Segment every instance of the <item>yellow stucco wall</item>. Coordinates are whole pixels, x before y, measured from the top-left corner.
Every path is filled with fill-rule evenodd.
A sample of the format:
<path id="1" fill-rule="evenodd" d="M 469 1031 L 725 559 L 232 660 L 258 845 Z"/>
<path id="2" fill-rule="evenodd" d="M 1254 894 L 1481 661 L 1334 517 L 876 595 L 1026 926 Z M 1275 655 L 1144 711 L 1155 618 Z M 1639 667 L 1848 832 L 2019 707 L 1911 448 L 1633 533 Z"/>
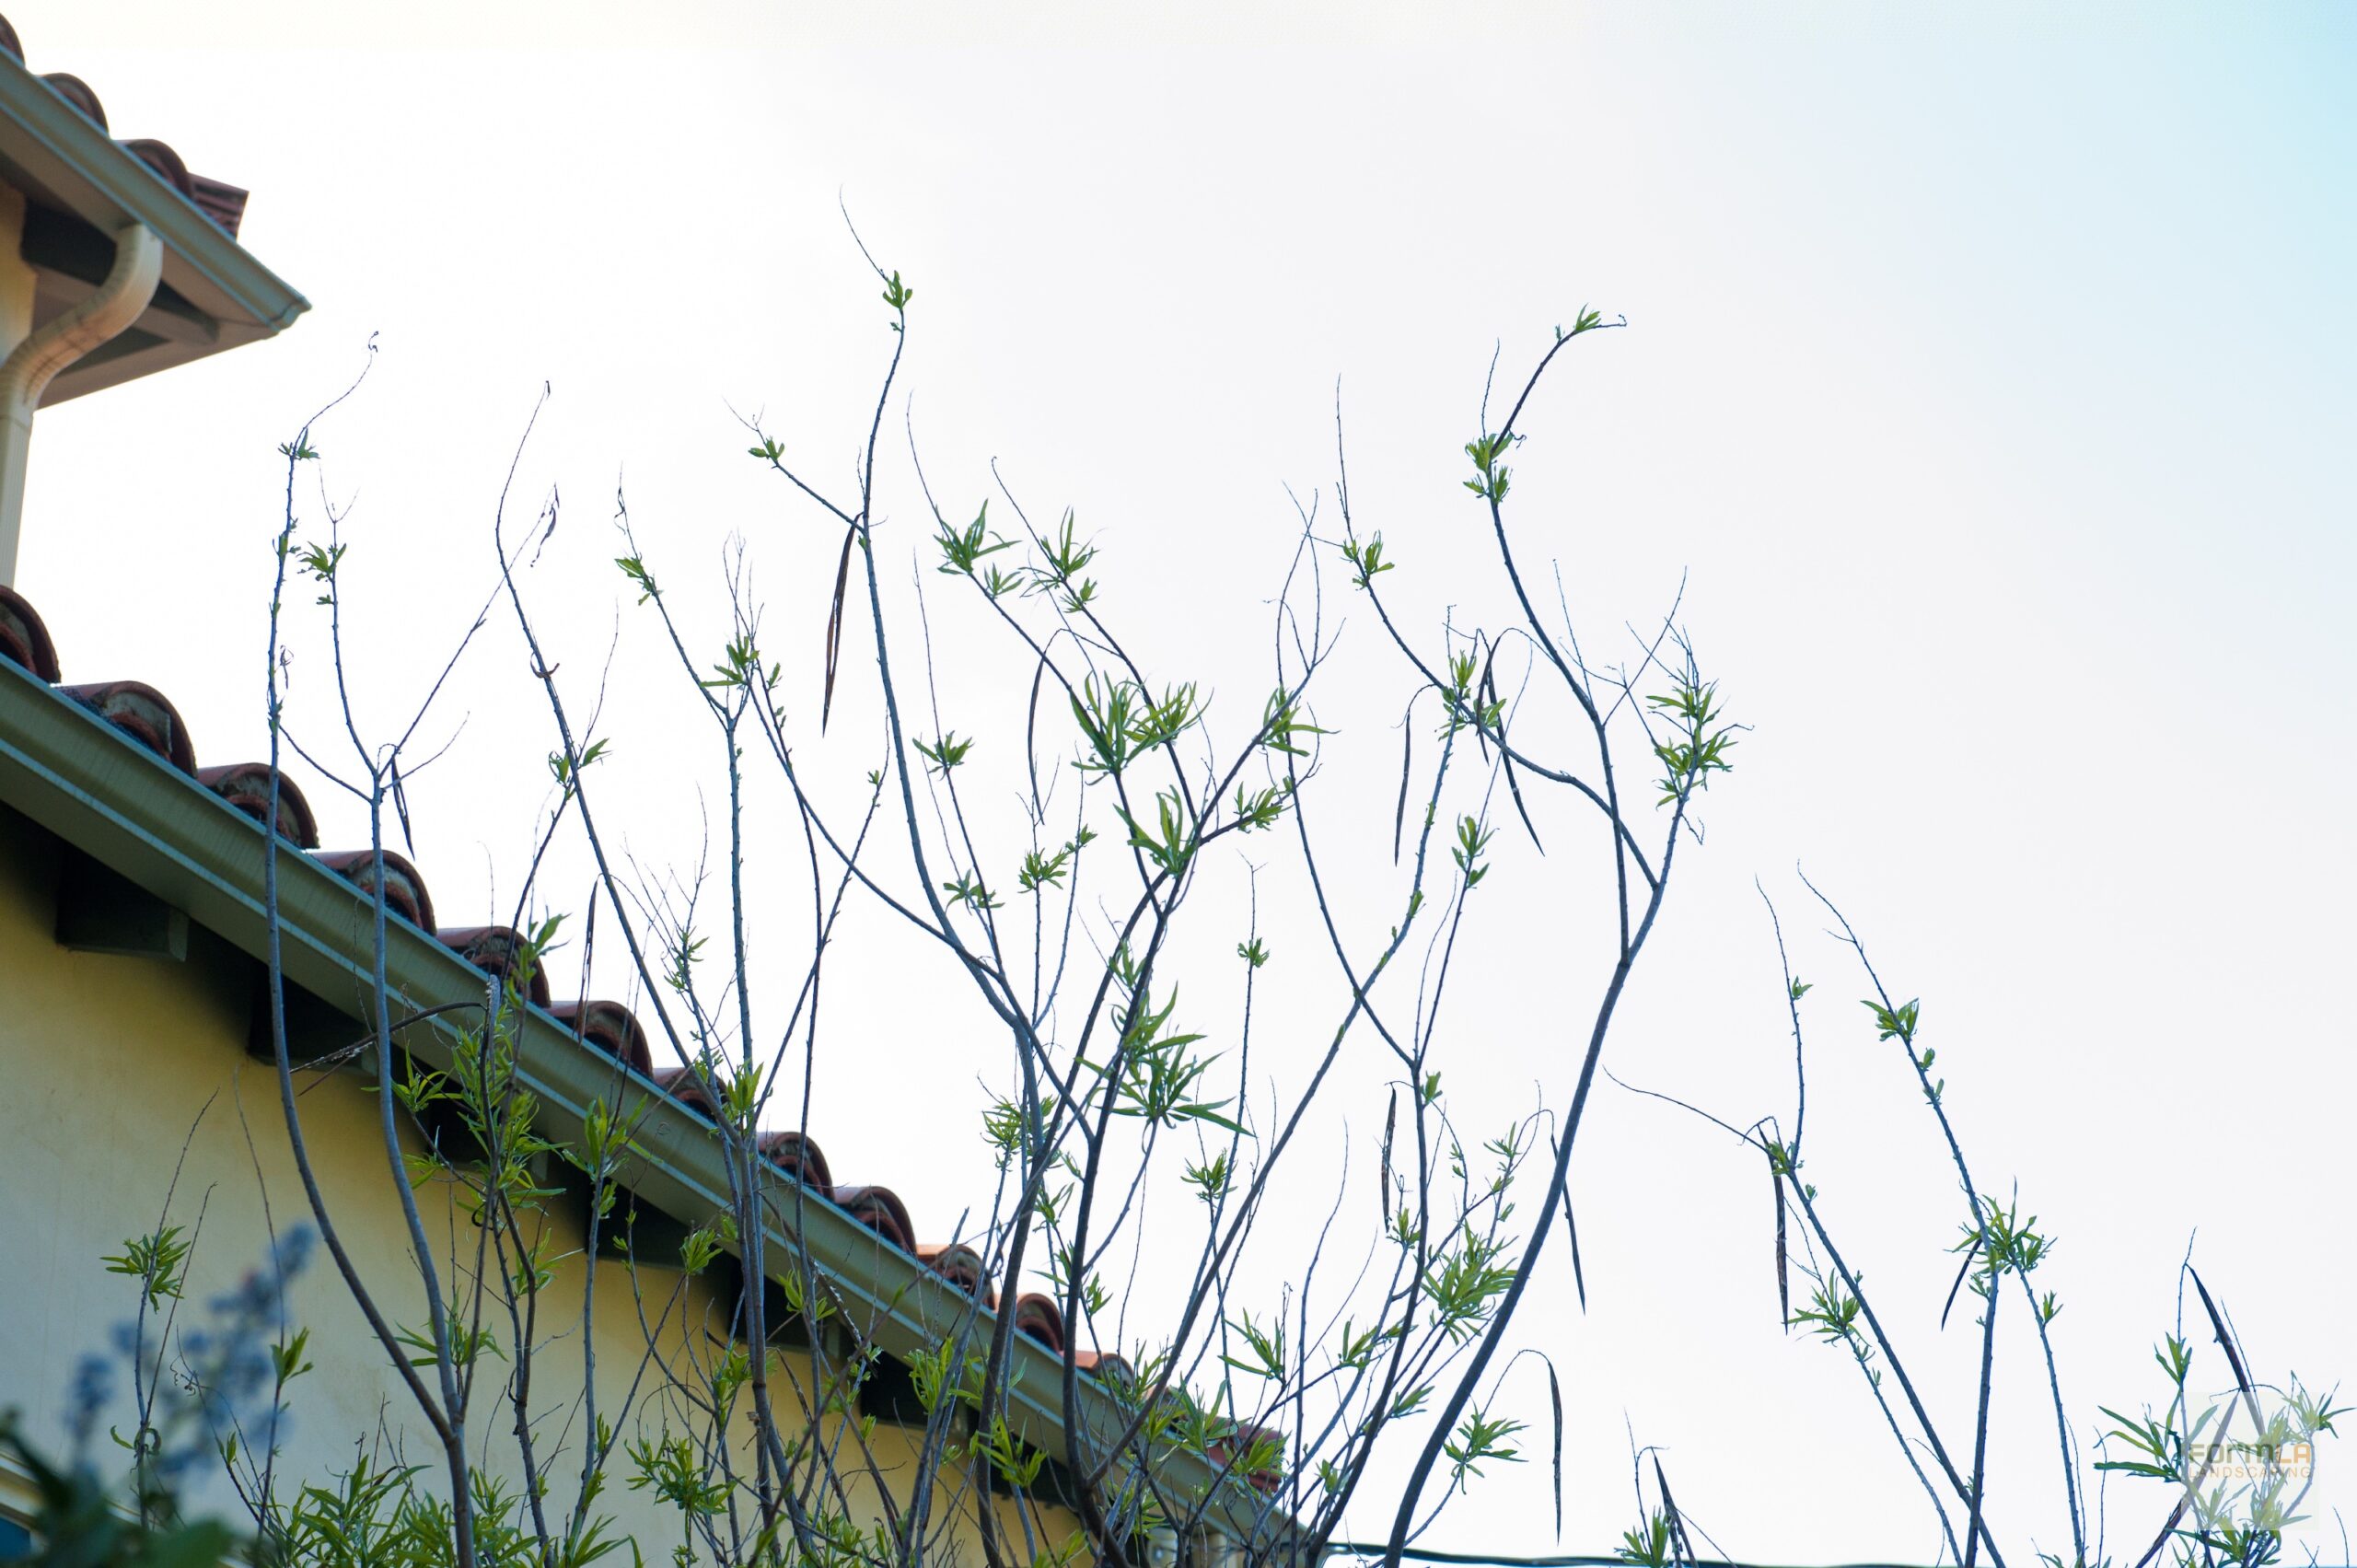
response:
<path id="1" fill-rule="evenodd" d="M 162 1223 L 178 1166 L 168 1218 L 196 1236 L 183 1313 L 228 1288 L 266 1257 L 271 1220 L 282 1230 L 309 1218 L 281 1116 L 275 1070 L 246 1053 L 251 964 L 199 929 L 184 961 L 69 951 L 56 944 L 54 895 L 63 845 L 21 818 L 0 807 L 0 1407 L 18 1407 L 37 1440 L 58 1444 L 71 1376 L 82 1356 L 110 1352 L 114 1326 L 134 1316 L 138 1290 L 99 1260 Z M 293 1384 L 281 1475 L 319 1481 L 350 1465 L 357 1444 L 378 1443 L 432 1465 L 441 1453 L 322 1249 L 293 1289 L 293 1320 L 310 1330 L 311 1372 Z M 327 1205 L 388 1317 L 423 1325 L 427 1310 L 382 1144 L 376 1097 L 350 1070 L 303 1077 L 302 1119 Z M 723 1270 L 691 1280 L 670 1269 L 629 1270 L 601 1263 L 592 1331 L 600 1411 L 619 1410 L 649 1353 L 683 1374 L 705 1365 L 725 1342 L 731 1303 Z M 583 1239 L 569 1216 L 552 1220 L 567 1259 L 542 1301 L 550 1318 L 532 1366 L 544 1464 L 556 1475 L 552 1508 L 570 1506 L 581 1456 Z M 618 1455 L 599 1505 L 653 1562 L 680 1540 L 679 1516 L 627 1486 L 628 1465 Z M 481 1462 L 509 1478 L 520 1476 L 512 1408 L 488 1384 L 514 1368 L 510 1334 L 495 1324 L 508 1360 L 490 1363 L 470 1423 Z M 1074 1533 L 1068 1514 L 993 1501 L 1018 1561 Z M 419 1195 L 448 1289 L 452 1252 L 472 1260 L 474 1228 L 438 1184 Z M 949 1561 L 981 1562 L 966 1478 L 944 1474 L 936 1516 L 960 1518 Z M 871 1438 L 876 1461 L 898 1491 L 915 1467 L 914 1431 L 886 1423 Z M 621 1429 L 645 1437 L 683 1418 L 676 1400 L 642 1391 Z M 807 1354 L 779 1353 L 784 1400 L 811 1385 Z M 236 1515 L 237 1498 L 208 1466 L 196 1504 Z M 116 1399 L 105 1420 L 129 1422 L 128 1371 L 117 1355 Z M 863 1511 L 876 1506 L 872 1485 L 855 1489 Z M 17 1478 L 0 1474 L 0 1489 L 23 1496 Z"/>

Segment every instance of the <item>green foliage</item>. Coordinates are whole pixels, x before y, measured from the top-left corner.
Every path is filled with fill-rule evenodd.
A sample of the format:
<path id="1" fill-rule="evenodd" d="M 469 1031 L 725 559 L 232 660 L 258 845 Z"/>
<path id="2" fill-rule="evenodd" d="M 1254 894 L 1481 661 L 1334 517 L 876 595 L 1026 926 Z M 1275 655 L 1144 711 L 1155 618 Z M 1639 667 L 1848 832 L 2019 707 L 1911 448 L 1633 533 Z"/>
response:
<path id="1" fill-rule="evenodd" d="M 1198 1086 L 1215 1058 L 1190 1056 L 1185 1049 L 1205 1038 L 1199 1033 L 1173 1033 L 1168 1027 L 1178 1001 L 1175 991 L 1158 1013 L 1152 1008 L 1150 994 L 1140 993 L 1120 1015 L 1122 1032 L 1118 1056 L 1119 1070 L 1112 1084 L 1114 1115 L 1140 1118 L 1155 1127 L 1173 1127 L 1183 1121 L 1198 1121 L 1242 1134 L 1244 1128 L 1222 1112 L 1230 1101 L 1198 1099 Z"/>
<path id="2" fill-rule="evenodd" d="M 1216 1204 L 1226 1196 L 1234 1174 L 1227 1153 L 1223 1149 L 1202 1162 L 1190 1162 L 1185 1168 L 1183 1179 L 1196 1190 L 1198 1197 L 1207 1204 Z"/>
<path id="3" fill-rule="evenodd" d="M 1364 1370 L 1372 1365 L 1376 1351 L 1382 1343 L 1398 1340 L 1405 1334 L 1405 1324 L 1378 1325 L 1359 1330 L 1353 1319 L 1346 1319 L 1337 1342 L 1336 1362 L 1338 1365 L 1354 1370 Z"/>
<path id="4" fill-rule="evenodd" d="M 313 578 L 322 589 L 314 602 L 320 606 L 332 606 L 335 601 L 335 580 L 342 563 L 349 548 L 345 543 L 336 542 L 323 545 L 315 543 L 303 545 L 296 555 L 298 574 Z"/>
<path id="5" fill-rule="evenodd" d="M 740 691 L 772 695 L 783 679 L 783 668 L 772 662 L 766 665 L 750 633 L 733 635 L 725 645 L 721 659 L 712 667 L 712 673 L 698 683 L 702 690 L 721 691 Z"/>
<path id="6" fill-rule="evenodd" d="M 1453 860 L 1463 877 L 1465 886 L 1469 890 L 1479 885 L 1488 872 L 1488 866 L 1482 863 L 1481 856 L 1492 836 L 1494 830 L 1484 828 L 1472 815 L 1459 817 L 1457 830 L 1457 842 L 1451 852 Z"/>
<path id="7" fill-rule="evenodd" d="M 309 1330 L 306 1328 L 297 1330 L 283 1343 L 268 1347 L 272 1359 L 274 1388 L 282 1390 L 295 1378 L 314 1369 L 312 1363 L 306 1359 L 309 1340 Z"/>
<path id="8" fill-rule="evenodd" d="M 1981 1200 L 1982 1221 L 1977 1225 L 1968 1223 L 1961 1225 L 1962 1236 L 1950 1251 L 1976 1255 L 1975 1288 L 1985 1295 L 1991 1279 L 2008 1272 L 2025 1275 L 2036 1270 L 2052 1249 L 2052 1240 L 2035 1230 L 2037 1216 L 2021 1217 L 2018 1202 L 2011 1206 L 1986 1195 Z M 2045 1320 L 2050 1321 L 2052 1314 L 2041 1311 Z"/>
<path id="9" fill-rule="evenodd" d="M 1920 1000 L 1913 1000 L 1892 1008 L 1875 999 L 1864 999 L 1862 1003 L 1871 1013 L 1881 1041 L 1897 1038 L 1911 1048 L 1920 1017 Z M 1921 1065 L 1929 1066 L 1928 1058 Z"/>
<path id="10" fill-rule="evenodd" d="M 1281 1316 L 1273 1318 L 1266 1329 L 1256 1323 L 1251 1313 L 1248 1310 L 1226 1319 L 1231 1333 L 1241 1340 L 1249 1355 L 1222 1354 L 1224 1364 L 1234 1369 L 1271 1381 L 1283 1382 L 1288 1372 L 1285 1329 Z"/>
<path id="11" fill-rule="evenodd" d="M 1129 830 L 1128 847 L 1140 852 L 1147 861 L 1174 880 L 1184 876 L 1198 845 L 1181 795 L 1174 788 L 1156 792 L 1158 827 L 1143 826 L 1126 808 L 1116 806 L 1116 812 Z"/>
<path id="12" fill-rule="evenodd" d="M 578 786 L 578 775 L 608 752 L 608 742 L 600 738 L 581 750 L 577 759 L 557 751 L 548 755 L 548 762 L 552 774 L 568 798 Z"/>
<path id="13" fill-rule="evenodd" d="M 1260 742 L 1267 749 L 1295 757 L 1308 756 L 1307 750 L 1297 743 L 1298 737 L 1329 735 L 1332 733 L 1301 717 L 1297 697 L 1280 687 L 1265 703 Z"/>
<path id="14" fill-rule="evenodd" d="M 1141 755 L 1172 742 L 1201 721 L 1202 704 L 1192 682 L 1167 688 L 1158 701 L 1135 681 L 1109 679 L 1101 682 L 1092 674 L 1068 701 L 1087 749 L 1074 763 L 1082 772 L 1117 777 Z"/>
<path id="15" fill-rule="evenodd" d="M 726 1505 L 728 1490 L 725 1481 L 708 1473 L 694 1444 L 685 1437 L 667 1435 L 656 1438 L 630 1440 L 625 1448 L 633 1469 L 628 1484 L 632 1490 L 644 1491 L 691 1516 L 718 1515 Z"/>
<path id="16" fill-rule="evenodd" d="M 1233 821 L 1239 831 L 1248 832 L 1271 828 L 1282 819 L 1288 796 L 1282 786 L 1267 786 L 1256 792 L 1249 792 L 1239 784 L 1233 809 Z"/>
<path id="17" fill-rule="evenodd" d="M 1469 1223 L 1461 1229 L 1455 1242 L 1442 1251 L 1436 1267 L 1420 1282 L 1433 1314 L 1434 1325 L 1455 1344 L 1468 1339 L 1485 1321 L 1496 1301 L 1512 1283 L 1517 1271 L 1512 1263 L 1501 1260 L 1508 1249 L 1505 1239 L 1478 1230 Z"/>
<path id="18" fill-rule="evenodd" d="M 1095 833 L 1084 826 L 1070 842 L 1060 847 L 1051 855 L 1044 855 L 1035 850 L 1028 854 L 1018 875 L 1018 885 L 1023 892 L 1036 895 L 1045 887 L 1062 888 L 1067 871 L 1084 848 L 1095 839 Z"/>
<path id="19" fill-rule="evenodd" d="M 953 903 L 978 914 L 984 914 L 1003 908 L 1003 901 L 970 872 L 961 872 L 955 879 L 941 884 L 941 889 Z"/>
<path id="20" fill-rule="evenodd" d="M 689 1232 L 680 1242 L 680 1268 L 690 1275 L 702 1274 L 737 1240 L 737 1226 L 733 1216 L 725 1214 Z"/>
<path id="21" fill-rule="evenodd" d="M 1453 1484 L 1461 1486 L 1469 1475 L 1479 1477 L 1482 1461 L 1521 1462 L 1517 1448 L 1504 1440 L 1526 1428 L 1524 1422 L 1490 1415 L 1480 1409 L 1469 1409 L 1443 1452 L 1451 1462 Z"/>
<path id="22" fill-rule="evenodd" d="M 1864 1355 L 1866 1347 L 1856 1328 L 1862 1306 L 1856 1295 L 1847 1292 L 1838 1280 L 1818 1284 L 1813 1289 L 1810 1305 L 1793 1313 L 1792 1323 L 1806 1327 L 1823 1340 L 1840 1342 Z"/>
<path id="23" fill-rule="evenodd" d="M 1658 784 L 1660 804 L 1685 804 L 1696 790 L 1707 788 L 1713 775 L 1732 771 L 1726 753 L 1734 747 L 1736 726 L 1725 722 L 1716 694 L 1716 683 L 1701 681 L 1689 667 L 1668 692 L 1649 695 L 1645 700 L 1657 717 L 1668 722 L 1669 735 L 1654 742 L 1653 752 L 1666 771 Z"/>
<path id="24" fill-rule="evenodd" d="M 2188 1341 L 2170 1333 L 2155 1348 L 2154 1358 L 2166 1379 L 2168 1398 L 2158 1411 L 2148 1405 L 2134 1418 L 2108 1406 L 2101 1408 L 2113 1425 L 2104 1435 L 2098 1470 L 2165 1484 L 2184 1498 L 2170 1532 L 2180 1566 L 2259 1568 L 2281 1560 L 2285 1532 L 2305 1516 L 2300 1511 L 2313 1483 L 2317 1439 L 2337 1434 L 2335 1421 L 2350 1411 L 2291 1376 L 2283 1389 L 2251 1383 L 2237 1365 L 2234 1370 L 2238 1387 L 2215 1402 L 2200 1403 L 2188 1388 L 2195 1354 Z M 2258 1429 L 2246 1434 L 2230 1430 L 2246 1411 L 2257 1416 Z"/>
<path id="25" fill-rule="evenodd" d="M 614 1179 L 620 1175 L 629 1156 L 636 1152 L 633 1140 L 646 1107 L 643 1101 L 624 1112 L 617 1109 L 599 1096 L 584 1109 L 581 1131 L 576 1141 L 557 1147 L 558 1156 L 590 1178 L 593 1187 L 598 1191 L 600 1214 L 610 1211 L 615 1195 Z"/>
<path id="26" fill-rule="evenodd" d="M 125 1238 L 123 1253 L 102 1259 L 108 1272 L 133 1277 L 140 1282 L 144 1303 L 151 1311 L 168 1300 L 180 1299 L 192 1243 L 183 1239 L 184 1226 L 168 1225 L 148 1236 Z"/>
<path id="27" fill-rule="evenodd" d="M 1623 1545 L 1616 1550 L 1616 1554 L 1623 1562 L 1647 1568 L 1668 1568 L 1673 1560 L 1672 1527 L 1666 1511 L 1655 1509 L 1645 1515 L 1637 1527 L 1622 1531 Z"/>
<path id="28" fill-rule="evenodd" d="M 1096 597 L 1096 584 L 1083 575 L 1097 552 L 1095 545 L 1076 540 L 1074 514 L 1069 508 L 1063 513 L 1058 532 L 1039 545 L 1039 563 L 1031 568 L 1028 593 L 1061 594 L 1060 605 L 1066 613 L 1082 613 Z"/>
<path id="29" fill-rule="evenodd" d="M 1007 1485 L 1019 1489 L 1034 1485 L 1048 1456 L 1043 1451 L 1029 1447 L 1015 1436 L 1003 1415 L 993 1415 L 986 1427 L 962 1446 L 953 1446 L 952 1458 L 979 1458 Z"/>
<path id="30" fill-rule="evenodd" d="M 1341 546 L 1343 558 L 1352 570 L 1353 586 L 1363 591 L 1370 591 L 1374 577 L 1393 569 L 1395 563 L 1384 559 L 1385 547 L 1382 534 L 1378 529 L 1363 542 L 1354 538 L 1346 538 Z"/>
<path id="31" fill-rule="evenodd" d="M 935 540 L 944 559 L 936 570 L 946 575 L 972 576 L 977 563 L 993 553 L 1012 548 L 1012 542 L 990 532 L 987 524 L 988 503 L 985 499 L 974 521 L 963 530 L 956 529 L 945 521 L 940 524 L 940 531 Z"/>
<path id="32" fill-rule="evenodd" d="M 1022 1107 L 1013 1100 L 1001 1096 L 983 1113 L 984 1134 L 986 1141 L 994 1151 L 999 1167 L 1003 1170 L 1022 1146 L 1025 1118 Z"/>
<path id="33" fill-rule="evenodd" d="M 505 1360 L 495 1332 L 487 1326 L 477 1327 L 469 1323 L 461 1314 L 460 1304 L 452 1303 L 447 1314 L 450 1364 L 460 1368 L 470 1366 L 484 1352 Z M 413 1366 L 433 1366 L 440 1364 L 440 1352 L 430 1330 L 396 1325 L 394 1338 L 399 1343 L 418 1353 L 407 1358 Z"/>
<path id="34" fill-rule="evenodd" d="M 962 763 L 973 746 L 972 738 L 961 738 L 953 733 L 946 734 L 930 743 L 920 740 L 915 743 L 916 749 L 927 760 L 928 771 L 945 777 L 950 771 Z"/>
<path id="35" fill-rule="evenodd" d="M 660 598 L 660 590 L 653 576 L 639 557 L 633 555 L 615 559 L 615 563 L 628 580 L 639 589 L 638 604 L 643 604 Z M 753 453 L 757 457 L 768 456 L 773 462 L 776 455 L 774 449 L 756 448 Z"/>
<path id="36" fill-rule="evenodd" d="M 1464 450 L 1475 467 L 1476 476 L 1464 482 L 1466 487 L 1494 506 L 1504 502 L 1509 489 L 1510 470 L 1504 463 L 1504 459 L 1522 438 L 1519 435 L 1481 435 L 1465 445 Z"/>

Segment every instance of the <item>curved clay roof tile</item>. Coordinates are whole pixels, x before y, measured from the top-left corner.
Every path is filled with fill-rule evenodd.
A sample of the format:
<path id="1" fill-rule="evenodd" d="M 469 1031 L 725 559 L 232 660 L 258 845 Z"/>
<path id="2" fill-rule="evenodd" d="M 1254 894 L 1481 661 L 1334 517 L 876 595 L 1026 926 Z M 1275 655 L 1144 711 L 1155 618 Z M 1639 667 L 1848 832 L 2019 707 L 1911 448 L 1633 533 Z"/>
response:
<path id="1" fill-rule="evenodd" d="M 1126 1391 L 1134 1389 L 1137 1380 L 1134 1369 L 1126 1358 L 1118 1353 L 1082 1351 L 1075 1353 L 1074 1361 L 1080 1370 L 1113 1387 Z"/>
<path id="2" fill-rule="evenodd" d="M 0 586 L 0 655 L 52 685 L 60 679 L 61 671 L 55 649 L 43 621 L 29 601 L 5 586 Z"/>
<path id="3" fill-rule="evenodd" d="M 817 1143 L 796 1130 L 780 1130 L 762 1133 L 758 1140 L 758 1148 L 764 1156 L 802 1185 L 824 1194 L 830 1191 L 834 1186 L 826 1158 Z"/>
<path id="4" fill-rule="evenodd" d="M 250 762 L 197 770 L 198 781 L 229 805 L 265 827 L 269 821 L 270 770 L 267 764 Z M 279 778 L 279 831 L 284 838 L 303 849 L 316 849 L 319 840 L 315 819 L 297 785 L 282 772 Z"/>
<path id="5" fill-rule="evenodd" d="M 13 28 L 4 17 L 0 17 L 0 52 L 5 52 L 20 65 L 24 64 L 24 54 L 17 36 Z"/>
<path id="6" fill-rule="evenodd" d="M 134 680 L 64 687 L 63 691 L 143 747 L 163 758 L 185 773 L 195 773 L 194 756 L 185 724 L 168 700 L 154 688 Z"/>
<path id="7" fill-rule="evenodd" d="M 683 1065 L 657 1069 L 653 1075 L 658 1086 L 682 1106 L 716 1123 L 718 1120 L 716 1108 L 702 1081 L 693 1069 Z"/>
<path id="8" fill-rule="evenodd" d="M 193 201 L 194 188 L 190 170 L 175 150 L 164 142 L 149 138 L 123 141 L 121 145 L 157 173 L 158 177 L 180 194 Z"/>
<path id="9" fill-rule="evenodd" d="M 1064 1349 L 1064 1323 L 1060 1310 L 1050 1296 L 1030 1292 L 1019 1297 L 1015 1306 L 1015 1326 L 1017 1332 L 1026 1334 L 1061 1357 Z"/>
<path id="10" fill-rule="evenodd" d="M 933 1272 L 987 1306 L 995 1307 L 995 1294 L 989 1283 L 985 1262 L 976 1249 L 962 1243 L 920 1245 L 914 1250 L 918 1260 Z"/>
<path id="11" fill-rule="evenodd" d="M 425 884 L 413 865 L 389 849 L 383 855 L 386 876 L 385 899 L 388 908 L 425 931 L 435 930 L 433 907 Z M 316 853 L 315 859 L 369 895 L 375 891 L 374 854 L 369 849 Z"/>
<path id="12" fill-rule="evenodd" d="M 586 1043 L 621 1061 L 646 1077 L 655 1075 L 647 1034 L 633 1015 L 620 1004 L 609 1001 L 571 1002 L 552 1008 L 553 1016 Z"/>
<path id="13" fill-rule="evenodd" d="M 103 105 L 91 88 L 78 77 L 63 72 L 44 74 L 41 79 L 103 130 L 107 128 L 107 120 Z"/>
<path id="14" fill-rule="evenodd" d="M 521 933 L 502 925 L 436 931 L 437 939 L 476 967 L 505 980 L 510 978 L 522 958 L 527 943 Z M 551 1005 L 550 988 L 543 969 L 535 964 L 528 987 L 528 998 L 533 1005 L 545 1009 Z"/>
<path id="15" fill-rule="evenodd" d="M 890 1190 L 877 1185 L 834 1188 L 830 1195 L 833 1202 L 850 1213 L 852 1217 L 902 1250 L 914 1253 L 914 1228 L 905 1205 Z"/>

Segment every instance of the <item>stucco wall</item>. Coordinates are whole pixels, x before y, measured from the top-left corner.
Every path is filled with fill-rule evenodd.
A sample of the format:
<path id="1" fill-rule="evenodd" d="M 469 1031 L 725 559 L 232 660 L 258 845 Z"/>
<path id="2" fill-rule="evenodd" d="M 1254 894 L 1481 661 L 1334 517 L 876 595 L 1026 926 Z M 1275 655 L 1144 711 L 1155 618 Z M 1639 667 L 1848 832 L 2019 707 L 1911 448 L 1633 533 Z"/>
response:
<path id="1" fill-rule="evenodd" d="M 75 1365 L 91 1353 L 116 1363 L 115 1399 L 100 1423 L 131 1422 L 128 1365 L 112 1351 L 115 1328 L 135 1316 L 137 1286 L 101 1264 L 131 1237 L 177 1223 L 196 1237 L 181 1313 L 200 1308 L 267 1258 L 272 1222 L 282 1230 L 310 1219 L 281 1114 L 275 1069 L 247 1053 L 253 964 L 198 928 L 184 960 L 68 951 L 55 942 L 55 893 L 64 845 L 0 807 L 0 1406 L 18 1407 L 37 1439 L 58 1443 Z M 294 1321 L 310 1330 L 311 1372 L 293 1384 L 281 1474 L 319 1481 L 350 1466 L 357 1445 L 377 1444 L 432 1465 L 440 1452 L 322 1249 L 292 1290 Z M 591 1337 L 600 1411 L 610 1418 L 640 1384 L 621 1430 L 648 1438 L 688 1419 L 674 1398 L 647 1396 L 649 1355 L 691 1378 L 726 1342 L 731 1285 L 722 1270 L 704 1277 L 600 1263 Z M 384 1151 L 377 1098 L 358 1073 L 303 1075 L 302 1120 L 323 1194 L 347 1248 L 389 1318 L 423 1326 L 428 1312 Z M 564 1260 L 549 1291 L 532 1374 L 542 1464 L 556 1475 L 551 1505 L 569 1506 L 581 1458 L 583 1236 L 569 1215 L 552 1219 Z M 489 1384 L 515 1367 L 512 1335 L 494 1324 L 506 1361 L 489 1362 L 470 1423 L 482 1463 L 512 1478 L 520 1475 L 512 1409 Z M 625 1485 L 629 1467 L 618 1458 L 598 1506 L 655 1561 L 680 1539 L 678 1516 Z M 449 1291 L 454 1254 L 472 1265 L 476 1230 L 444 1184 L 429 1184 L 419 1200 Z M 915 1463 L 911 1432 L 883 1423 L 869 1438 L 877 1465 L 900 1487 Z M 779 1352 L 784 1400 L 811 1386 L 808 1356 Z M 234 1514 L 238 1501 L 208 1465 L 197 1504 Z M 961 1476 L 944 1475 L 940 1506 L 970 1517 L 972 1499 Z M 1075 1527 L 1061 1510 L 1034 1509 L 1033 1530 L 1052 1543 Z M 959 1527 L 957 1559 L 981 1561 L 969 1527 Z M 1016 1542 L 1025 1537 L 1011 1505 L 993 1503 Z M 873 1488 L 859 1488 L 860 1506 L 874 1508 Z"/>

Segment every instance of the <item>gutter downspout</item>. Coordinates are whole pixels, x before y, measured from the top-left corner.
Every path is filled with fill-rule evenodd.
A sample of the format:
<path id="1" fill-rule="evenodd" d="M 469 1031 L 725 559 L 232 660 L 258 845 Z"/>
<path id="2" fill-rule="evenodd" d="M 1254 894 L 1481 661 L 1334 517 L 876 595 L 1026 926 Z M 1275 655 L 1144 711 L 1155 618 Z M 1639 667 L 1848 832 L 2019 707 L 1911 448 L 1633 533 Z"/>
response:
<path id="1" fill-rule="evenodd" d="M 159 282 L 165 247 L 151 228 L 134 221 L 117 235 L 113 266 L 94 294 L 27 336 L 0 363 L 0 587 L 12 586 L 15 578 L 32 421 L 42 395 L 57 375 L 131 326 L 148 308 Z"/>

